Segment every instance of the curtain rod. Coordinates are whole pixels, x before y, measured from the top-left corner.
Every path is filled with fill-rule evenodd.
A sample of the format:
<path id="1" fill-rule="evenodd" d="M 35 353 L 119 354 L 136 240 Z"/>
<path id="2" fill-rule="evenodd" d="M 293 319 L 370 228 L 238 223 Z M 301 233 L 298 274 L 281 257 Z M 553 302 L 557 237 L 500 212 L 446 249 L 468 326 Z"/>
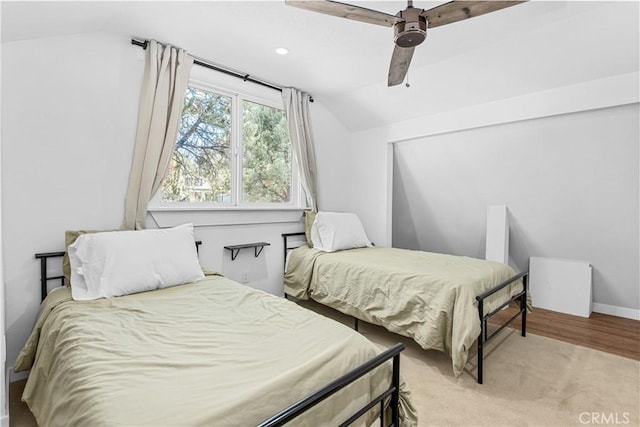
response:
<path id="1" fill-rule="evenodd" d="M 194 57 L 194 64 L 198 65 L 238 78 L 275 90 L 282 92 L 283 87 L 253 78 L 248 74 L 244 74 L 230 70 L 203 60 L 199 58 Z M 131 44 L 147 49 L 148 40 L 137 40 L 132 37 Z M 313 103 L 313 98 L 311 95 L 309 101 Z"/>

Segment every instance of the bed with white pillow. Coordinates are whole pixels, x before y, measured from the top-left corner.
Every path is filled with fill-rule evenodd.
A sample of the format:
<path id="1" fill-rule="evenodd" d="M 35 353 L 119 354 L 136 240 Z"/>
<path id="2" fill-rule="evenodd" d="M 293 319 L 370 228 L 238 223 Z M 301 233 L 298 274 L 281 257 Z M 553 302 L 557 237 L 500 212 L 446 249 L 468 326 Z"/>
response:
<path id="1" fill-rule="evenodd" d="M 290 249 L 289 238 L 297 233 L 283 235 L 288 259 L 284 279 L 285 294 L 300 299 L 311 299 L 361 320 L 382 326 L 393 332 L 412 338 L 424 349 L 433 349 L 445 352 L 451 356 L 453 371 L 456 376 L 461 375 L 467 363 L 469 352 L 477 340 L 478 352 L 477 381 L 483 383 L 483 345 L 496 335 L 488 331 L 487 320 L 512 301 L 517 301 L 521 309 L 507 323 L 522 315 L 522 336 L 526 333 L 527 290 L 526 285 L 527 272 L 516 274 L 512 268 L 505 264 L 467 257 L 411 250 L 372 246 L 358 217 L 352 213 L 324 212 L 313 213 L 307 212 L 305 218 L 307 245 Z"/>
<path id="2" fill-rule="evenodd" d="M 239 284 L 216 274 L 204 275 L 198 261 L 192 225 L 161 230 L 76 233 L 68 248 L 71 285 L 54 288 L 45 299 L 38 320 L 15 364 L 16 371 L 31 370 L 23 396 L 39 425 L 138 425 L 278 425 L 296 415 L 294 425 L 338 425 L 375 399 L 396 414 L 401 425 L 414 426 L 417 422 L 406 388 L 398 377 L 399 346 L 379 357 L 380 349 L 349 328 L 300 307 L 289 301 Z M 311 395 L 317 402 L 337 386 L 331 382 L 357 368 L 380 366 L 356 378 L 331 396 L 307 410 L 293 405 Z M 381 411 L 379 405 L 357 420 L 355 425 L 369 425 Z M 394 354 L 394 362 L 385 359 Z M 44 255 L 61 256 L 63 252 Z"/>

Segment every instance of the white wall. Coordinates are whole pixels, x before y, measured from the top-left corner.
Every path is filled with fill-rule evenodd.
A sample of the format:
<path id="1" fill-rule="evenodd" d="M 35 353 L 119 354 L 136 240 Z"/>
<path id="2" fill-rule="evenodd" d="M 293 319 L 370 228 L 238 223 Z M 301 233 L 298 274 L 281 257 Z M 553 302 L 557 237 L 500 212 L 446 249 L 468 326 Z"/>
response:
<path id="1" fill-rule="evenodd" d="M 35 253 L 62 250 L 65 229 L 87 229 L 117 228 L 122 220 L 124 195 L 131 159 L 142 67 L 136 51 L 124 37 L 114 37 L 103 34 L 84 34 L 74 36 L 15 42 L 2 44 L 2 149 L 3 247 L 6 265 L 5 271 L 7 336 L 7 363 L 11 367 L 33 324 L 40 303 L 38 262 L 33 258 Z"/>
<path id="2" fill-rule="evenodd" d="M 8 380 L 6 375 L 7 371 L 6 360 L 6 346 L 5 323 L 5 291 L 3 269 L 3 253 L 2 246 L 0 246 L 0 426 L 5 427 L 9 426 L 8 401 Z M 2 225 L 1 220 L 2 202 L 0 197 L 0 242 L 2 238 Z M 2 184 L 1 175 L 0 173 L 0 189 Z M 1 149 L 0 151 L 0 164 L 1 162 Z"/>
<path id="3" fill-rule="evenodd" d="M 395 144 L 394 183 L 393 246 L 427 250 L 484 258 L 486 213 L 488 205 L 503 204 L 508 206 L 510 218 L 510 263 L 520 270 L 527 269 L 529 256 L 582 260 L 592 264 L 594 300 L 603 304 L 638 309 L 640 298 L 638 220 L 639 206 L 638 131 L 640 126 L 638 104 L 622 106 L 516 122 L 431 136 Z M 535 291 L 532 296 L 534 307 L 536 303 Z"/>
<path id="4" fill-rule="evenodd" d="M 0 243 L 0 426 L 5 427 L 9 425 L 8 404 L 8 383 L 6 375 L 6 347 L 5 324 L 5 292 L 3 266 L 3 253 L 2 246 Z M 2 187 L 2 157 L 1 136 L 0 139 L 0 190 Z M 0 242 L 2 242 L 2 199 L 0 196 Z M 0 136 L 1 134 L 2 125 L 0 121 Z M 1 54 L 1 46 L 0 48 L 0 56 Z M 0 85 L 0 93 L 1 91 L 1 83 Z"/>
<path id="5" fill-rule="evenodd" d="M 349 152 L 352 160 L 350 166 L 349 178 L 345 182 L 346 187 L 344 191 L 353 195 L 349 200 L 348 210 L 357 213 L 363 224 L 370 240 L 379 246 L 391 246 L 391 235 L 388 229 L 387 222 L 391 220 L 388 207 L 391 203 L 389 196 L 388 188 L 391 182 L 388 171 L 389 152 L 387 147 L 390 136 L 387 128 L 378 128 L 370 131 L 360 132 L 353 135 Z"/>
<path id="6" fill-rule="evenodd" d="M 392 214 L 390 210 L 391 198 L 387 190 L 392 182 L 392 152 L 389 148 L 390 143 L 412 140 L 447 133 L 545 117 L 556 116 L 562 121 L 571 119 L 571 113 L 601 109 L 637 103 L 639 99 L 638 72 L 552 89 L 481 105 L 471 106 L 463 109 L 395 123 L 389 126 L 359 132 L 353 135 L 352 146 L 353 169 L 356 177 L 350 190 L 358 196 L 349 207 L 361 216 L 366 229 L 371 238 L 379 244 L 391 245 Z M 638 310 L 637 285 L 638 260 L 635 260 L 636 282 L 632 274 L 627 274 L 625 283 L 612 283 L 609 276 L 609 284 L 595 292 L 595 303 Z M 619 222 L 614 210 L 603 212 L 599 227 L 608 227 Z M 634 147 L 626 149 L 635 166 L 629 174 L 638 174 L 637 136 Z M 633 187 L 622 190 L 613 184 L 611 191 L 616 192 L 623 191 L 629 195 L 631 203 L 639 196 L 633 193 Z M 484 225 L 484 209 L 472 221 L 479 227 Z M 583 235 L 565 234 L 563 238 L 583 241 Z M 564 189 L 551 187 L 555 198 L 561 198 Z M 590 165 L 596 171 L 599 163 L 595 158 Z M 482 248 L 485 242 L 473 242 L 475 246 Z M 513 241 L 518 237 L 512 235 L 512 244 L 517 246 L 520 242 Z M 572 258 L 572 254 L 563 251 L 565 257 Z M 445 246 L 431 249 L 446 251 Z M 553 249 L 545 248 L 544 253 L 552 253 Z M 635 217 L 637 224 L 638 214 L 636 206 Z M 620 250 L 618 245 L 610 250 Z M 474 214 L 466 212 L 467 218 Z M 628 231 L 633 236 L 634 228 Z M 627 256 L 634 255 L 632 250 Z M 469 197 L 477 197 L 472 193 Z"/>
<path id="7" fill-rule="evenodd" d="M 326 211 L 346 211 L 352 199 L 352 193 L 346 191 L 354 174 L 351 171 L 350 140 L 351 134 L 322 103 L 321 99 L 314 102 L 311 109 L 313 114 L 311 120 L 316 148 L 317 173 L 318 177 L 318 208 Z"/>
<path id="8" fill-rule="evenodd" d="M 119 227 L 122 219 L 137 119 L 137 109 L 144 63 L 142 48 L 131 45 L 129 37 L 100 33 L 86 34 L 6 43 L 2 44 L 2 214 L 6 296 L 7 364 L 11 367 L 34 324 L 40 302 L 39 265 L 34 258 L 34 253 L 63 250 L 64 231 L 68 229 L 110 229 Z M 219 215 L 205 216 L 182 212 L 177 215 L 156 213 L 149 223 L 163 225 L 195 218 L 197 238 L 203 241 L 200 257 L 203 266 L 217 270 L 238 281 L 246 271 L 250 285 L 277 294 L 282 294 L 282 233 L 303 230 L 299 211 L 265 213 L 247 225 L 221 224 Z M 333 152 L 343 146 L 349 136 L 318 100 L 311 107 L 320 170 L 325 171 L 340 167 L 340 162 L 328 164 Z M 331 176 L 321 180 L 320 204 L 339 209 L 342 196 L 340 182 Z M 243 250 L 234 262 L 223 245 L 263 241 L 271 243 L 257 259 L 250 250 Z M 266 214 L 269 223 L 260 223 Z"/>
<path id="9" fill-rule="evenodd" d="M 5 292 L 3 266 L 3 253 L 2 246 L 0 246 L 0 426 L 4 427 L 9 425 L 8 418 L 8 402 L 7 398 L 8 386 L 8 382 L 6 376 L 6 347 L 5 324 Z M 0 197 L 0 243 L 2 240 L 2 201 Z M 1 172 L 0 174 L 0 189 L 2 186 Z M 2 158 L 0 149 L 0 151 L 0 165 Z"/>

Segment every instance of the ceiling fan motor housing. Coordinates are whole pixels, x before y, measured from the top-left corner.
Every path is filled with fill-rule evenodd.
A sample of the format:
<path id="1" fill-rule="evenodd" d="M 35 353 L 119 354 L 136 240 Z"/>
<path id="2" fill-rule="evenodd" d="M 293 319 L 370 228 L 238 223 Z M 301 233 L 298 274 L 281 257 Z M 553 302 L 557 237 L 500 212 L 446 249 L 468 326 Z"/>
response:
<path id="1" fill-rule="evenodd" d="M 416 8 L 410 7 L 399 13 L 400 17 L 405 20 L 394 25 L 394 41 L 398 47 L 407 48 L 416 46 L 422 43 L 426 38 L 427 22 L 425 17 L 421 15 L 422 10 Z"/>

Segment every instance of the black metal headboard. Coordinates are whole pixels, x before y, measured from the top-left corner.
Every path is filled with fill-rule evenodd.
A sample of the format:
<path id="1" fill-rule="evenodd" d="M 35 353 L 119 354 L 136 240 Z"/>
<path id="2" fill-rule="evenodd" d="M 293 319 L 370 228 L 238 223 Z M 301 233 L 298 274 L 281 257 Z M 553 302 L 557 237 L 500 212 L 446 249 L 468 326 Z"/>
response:
<path id="1" fill-rule="evenodd" d="M 295 232 L 293 233 L 284 233 L 282 234 L 284 245 L 283 243 L 284 251 L 284 257 L 283 264 L 286 269 L 287 252 L 291 250 L 304 245 L 293 246 L 289 247 L 289 238 L 297 236 L 304 236 L 306 232 Z"/>
<path id="2" fill-rule="evenodd" d="M 36 259 L 40 259 L 40 271 L 41 293 L 41 302 L 46 298 L 48 289 L 48 282 L 55 280 L 60 280 L 60 287 L 65 285 L 65 275 L 49 276 L 47 264 L 47 259 L 52 258 L 63 257 L 66 252 L 62 251 L 59 252 L 38 253 L 34 254 Z M 203 241 L 195 241 L 196 247 L 199 254 L 199 248 Z"/>
<path id="3" fill-rule="evenodd" d="M 49 277 L 47 267 L 47 260 L 50 258 L 62 257 L 66 253 L 63 251 L 59 252 L 36 253 L 35 256 L 36 259 L 40 259 L 40 271 L 41 293 L 41 300 L 43 301 L 47 295 L 48 285 L 47 287 L 48 281 L 55 280 L 60 280 L 60 287 L 65 285 L 65 275 L 53 276 Z"/>

